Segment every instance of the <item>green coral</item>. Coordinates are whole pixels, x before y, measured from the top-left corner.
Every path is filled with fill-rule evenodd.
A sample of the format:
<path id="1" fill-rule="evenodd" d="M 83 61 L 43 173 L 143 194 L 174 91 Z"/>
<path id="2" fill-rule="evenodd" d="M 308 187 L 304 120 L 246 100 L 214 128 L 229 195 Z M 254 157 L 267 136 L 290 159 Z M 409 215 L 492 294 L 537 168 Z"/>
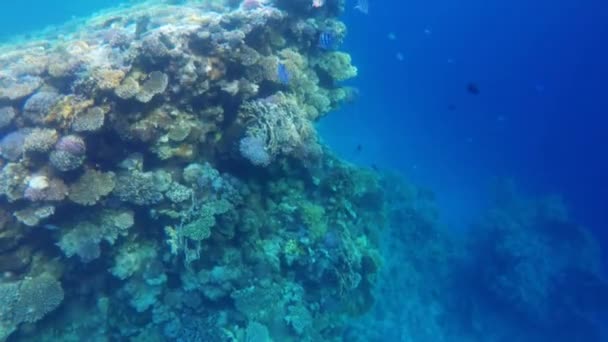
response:
<path id="1" fill-rule="evenodd" d="M 316 65 L 330 76 L 334 81 L 343 81 L 356 76 L 357 74 L 357 68 L 352 65 L 351 56 L 346 53 L 338 51 L 332 51 L 324 54 L 316 61 Z"/>
<path id="2" fill-rule="evenodd" d="M 216 223 L 216 215 L 224 214 L 232 209 L 232 205 L 227 200 L 221 199 L 203 205 L 194 215 L 195 218 L 190 222 L 184 225 L 180 230 L 180 234 L 185 237 L 195 241 L 200 241 L 208 238 L 211 234 L 211 229 Z"/>
<path id="3" fill-rule="evenodd" d="M 327 230 L 327 222 L 325 210 L 323 206 L 307 201 L 305 201 L 299 204 L 300 215 L 303 222 L 308 228 L 312 237 L 316 239 L 324 236 Z"/>
<path id="4" fill-rule="evenodd" d="M 34 277 L 27 277 L 15 283 L 0 283 L 0 327 L 0 341 L 13 332 L 20 323 L 33 323 L 38 321 L 48 314 L 56 309 L 62 302 L 64 298 L 64 291 L 59 281 L 49 274 L 45 273 Z"/>

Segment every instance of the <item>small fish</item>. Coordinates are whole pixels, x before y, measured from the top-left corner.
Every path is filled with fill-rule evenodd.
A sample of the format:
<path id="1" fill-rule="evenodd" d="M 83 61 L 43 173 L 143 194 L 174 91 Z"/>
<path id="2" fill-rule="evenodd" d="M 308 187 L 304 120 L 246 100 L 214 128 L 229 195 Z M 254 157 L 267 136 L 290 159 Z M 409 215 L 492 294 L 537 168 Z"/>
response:
<path id="1" fill-rule="evenodd" d="M 396 37 L 395 33 L 391 32 L 387 35 L 387 37 L 388 39 L 393 41 L 396 40 Z"/>
<path id="2" fill-rule="evenodd" d="M 474 95 L 478 95 L 480 92 L 480 90 L 477 84 L 473 82 L 469 82 L 466 88 L 469 93 Z"/>
<path id="3" fill-rule="evenodd" d="M 432 33 L 432 29 L 429 27 L 425 28 L 424 31 L 425 35 L 431 35 Z"/>
<path id="4" fill-rule="evenodd" d="M 279 63 L 277 69 L 277 77 L 279 82 L 285 85 L 288 85 L 290 80 L 290 75 L 285 64 L 283 63 Z"/>
<path id="5" fill-rule="evenodd" d="M 357 3 L 355 7 L 353 8 L 364 14 L 368 14 L 369 12 L 369 5 L 368 0 L 357 0 Z"/>
<path id="6" fill-rule="evenodd" d="M 379 168 L 375 163 L 371 165 L 371 167 L 374 171 L 378 172 L 379 170 Z"/>
<path id="7" fill-rule="evenodd" d="M 402 61 L 404 60 L 404 56 L 403 53 L 399 52 L 396 54 L 396 58 L 398 61 Z"/>
<path id="8" fill-rule="evenodd" d="M 325 0 L 312 0 L 312 4 L 313 8 L 319 8 L 323 6 L 325 2 Z"/>
<path id="9" fill-rule="evenodd" d="M 43 224 L 41 227 L 52 231 L 61 229 L 56 225 L 52 224 L 51 224 Z"/>
<path id="10" fill-rule="evenodd" d="M 361 152 L 363 147 L 361 146 L 363 145 L 359 144 L 356 146 L 356 152 L 359 153 Z"/>
<path id="11" fill-rule="evenodd" d="M 318 43 L 318 47 L 324 50 L 330 50 L 334 48 L 335 44 L 335 37 L 333 33 L 326 31 L 324 31 L 319 34 Z"/>

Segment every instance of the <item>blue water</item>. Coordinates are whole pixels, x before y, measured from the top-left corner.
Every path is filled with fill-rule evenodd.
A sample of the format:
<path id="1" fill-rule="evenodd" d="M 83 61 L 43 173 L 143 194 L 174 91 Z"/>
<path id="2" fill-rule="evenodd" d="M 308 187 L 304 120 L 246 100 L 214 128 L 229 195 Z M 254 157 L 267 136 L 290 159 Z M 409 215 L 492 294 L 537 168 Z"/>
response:
<path id="1" fill-rule="evenodd" d="M 511 178 L 522 191 L 530 195 L 557 194 L 562 196 L 575 221 L 588 227 L 603 248 L 604 265 L 608 265 L 608 132 L 608 3 L 592 0 L 581 1 L 569 0 L 456 1 L 440 0 L 424 1 L 370 0 L 370 12 L 366 15 L 354 10 L 350 0 L 342 18 L 348 26 L 348 36 L 340 49 L 350 53 L 358 70 L 358 78 L 347 82 L 360 90 L 357 100 L 330 114 L 318 124 L 323 140 L 342 157 L 358 165 L 385 170 L 395 170 L 410 181 L 431 189 L 436 198 L 442 227 L 458 235 L 468 233 L 491 204 L 491 189 L 497 180 Z M 70 1 L 52 2 L 40 0 L 0 5 L 0 40 L 55 25 L 118 4 L 123 1 Z M 529 329 L 525 322 L 510 318 L 497 304 L 496 311 L 508 324 L 496 324 L 503 329 Z M 593 317 L 597 326 L 606 325 L 604 310 Z M 471 82 L 480 89 L 477 95 L 466 90 Z M 398 335 L 386 332 L 385 338 L 398 341 Z M 465 297 L 478 289 L 471 287 L 471 293 L 462 290 Z M 478 336 L 478 341 L 495 340 Z M 535 339 L 521 337 L 522 342 Z"/>
<path id="2" fill-rule="evenodd" d="M 483 202 L 484 190 L 494 177 L 511 177 L 533 193 L 557 192 L 564 196 L 578 219 L 590 226 L 605 239 L 608 225 L 608 154 L 605 149 L 608 130 L 608 100 L 605 89 L 608 78 L 608 50 L 603 42 L 608 36 L 608 6 L 600 1 L 516 1 L 503 2 L 472 1 L 464 3 L 451 1 L 372 2 L 368 17 L 351 10 L 346 16 L 350 34 L 345 48 L 352 52 L 361 74 L 354 82 L 361 90 L 361 102 L 327 118 L 325 138 L 346 156 L 352 156 L 356 144 L 364 145 L 359 161 L 397 169 L 436 191 L 446 221 L 453 226 L 465 224 Z M 465 90 L 468 82 L 475 82 L 480 88 L 480 95 L 471 95 Z M 397 52 L 403 54 L 402 62 L 396 58 Z"/>
<path id="3" fill-rule="evenodd" d="M 12 36 L 30 33 L 52 26 L 60 25 L 75 18 L 85 17 L 90 15 L 95 12 L 111 6 L 115 6 L 120 5 L 124 1 L 116 0 L 65 1 L 56 1 L 30 0 L 28 1 L 18 1 L 6 2 L 2 4 L 2 11 L 0 14 L 0 38 L 9 38 Z"/>

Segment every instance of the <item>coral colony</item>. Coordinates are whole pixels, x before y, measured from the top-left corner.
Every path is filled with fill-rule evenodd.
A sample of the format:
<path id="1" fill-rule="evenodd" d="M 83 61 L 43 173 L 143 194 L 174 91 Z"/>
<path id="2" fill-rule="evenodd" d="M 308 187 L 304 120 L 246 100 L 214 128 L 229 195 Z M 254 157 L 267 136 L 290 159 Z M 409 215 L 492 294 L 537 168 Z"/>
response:
<path id="1" fill-rule="evenodd" d="M 371 304 L 371 286 L 379 261 L 372 231 L 381 228 L 383 211 L 367 208 L 367 199 L 383 197 L 376 177 L 338 161 L 319 144 L 313 123 L 352 95 L 339 82 L 357 75 L 346 52 L 317 50 L 318 33 L 330 28 L 340 40 L 345 34 L 345 26 L 335 18 L 342 6 L 333 0 L 315 10 L 313 21 L 310 3 L 287 1 L 270 2 L 247 0 L 241 4 L 188 2 L 177 5 L 149 3 L 104 12 L 65 32 L 42 34 L 35 40 L 6 44 L 0 48 L 0 159 L 0 270 L 4 274 L 0 287 L 0 339 L 95 341 L 99 340 L 144 339 L 194 341 L 256 340 L 272 335 L 275 340 L 329 339 L 340 334 L 345 316 L 362 312 Z M 334 311 L 323 307 L 328 301 L 339 303 Z M 36 324 L 35 333 L 24 328 Z"/>
<path id="2" fill-rule="evenodd" d="M 370 311 L 375 301 L 374 290 L 385 268 L 395 277 L 407 277 L 408 291 L 384 286 L 412 313 L 401 321 L 435 328 L 437 293 L 453 293 L 440 290 L 445 263 L 455 254 L 432 222 L 435 215 L 427 192 L 376 171 L 351 166 L 333 155 L 319 141 L 313 123 L 357 94 L 340 83 L 358 74 L 347 53 L 337 50 L 346 33 L 345 25 L 336 18 L 344 8 L 344 1 L 246 0 L 242 4 L 234 1 L 179 1 L 143 3 L 106 11 L 72 26 L 0 46 L 0 341 L 338 341 L 360 330 L 348 326 L 349 319 Z M 482 285 L 504 299 L 525 292 L 517 283 Z M 381 247 L 388 240 L 401 257 L 398 267 L 381 257 Z M 566 250 L 586 258 L 581 234 L 578 247 Z M 487 269 L 487 282 L 503 278 Z M 411 318 L 422 307 L 425 322 Z M 399 237 L 388 238 L 392 227 L 399 227 Z M 516 297 L 517 304 L 525 309 L 527 297 Z M 516 276 L 526 280 L 525 267 Z M 542 305 L 544 297 L 530 296 Z M 489 242 L 501 239 L 487 235 Z"/>

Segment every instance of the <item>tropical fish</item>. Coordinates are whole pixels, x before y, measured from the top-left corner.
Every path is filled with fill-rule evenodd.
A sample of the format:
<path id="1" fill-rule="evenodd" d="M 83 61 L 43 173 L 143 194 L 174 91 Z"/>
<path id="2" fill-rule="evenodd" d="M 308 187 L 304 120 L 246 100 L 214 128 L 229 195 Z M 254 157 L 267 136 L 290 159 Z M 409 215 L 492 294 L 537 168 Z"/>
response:
<path id="1" fill-rule="evenodd" d="M 357 0 L 357 3 L 355 7 L 354 8 L 364 14 L 368 14 L 369 10 L 369 5 L 368 0 Z"/>
<path id="2" fill-rule="evenodd" d="M 325 2 L 325 0 L 312 0 L 312 6 L 315 8 L 319 8 L 323 6 Z"/>
<path id="3" fill-rule="evenodd" d="M 283 63 L 279 63 L 277 69 L 277 78 L 279 82 L 285 85 L 289 84 L 290 79 L 290 75 L 285 64 Z"/>
<path id="4" fill-rule="evenodd" d="M 326 31 L 324 31 L 320 33 L 318 40 L 318 47 L 324 50 L 329 50 L 333 48 L 335 44 L 335 37 L 333 33 Z"/>

